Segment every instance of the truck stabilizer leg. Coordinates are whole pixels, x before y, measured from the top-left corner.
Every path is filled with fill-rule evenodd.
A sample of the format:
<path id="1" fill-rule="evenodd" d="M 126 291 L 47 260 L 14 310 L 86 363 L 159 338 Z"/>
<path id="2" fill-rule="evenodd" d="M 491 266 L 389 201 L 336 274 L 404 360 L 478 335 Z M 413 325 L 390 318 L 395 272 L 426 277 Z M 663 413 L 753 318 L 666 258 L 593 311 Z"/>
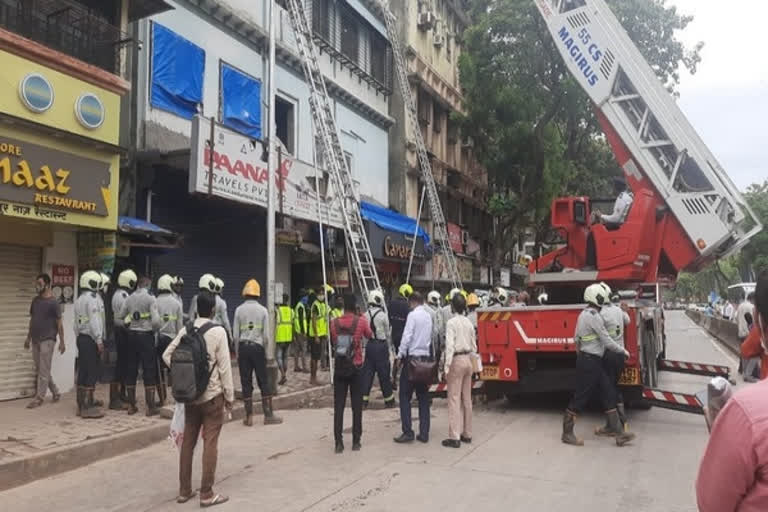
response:
<path id="1" fill-rule="evenodd" d="M 705 376 L 730 378 L 730 369 L 728 366 L 680 361 L 675 361 L 663 359 L 658 362 L 658 370 L 663 371 Z"/>
<path id="2" fill-rule="evenodd" d="M 696 395 L 683 393 L 673 392 L 655 389 L 645 388 L 643 391 L 643 398 L 645 402 L 657 407 L 669 409 L 696 414 L 703 415 L 704 411 L 702 404 Z"/>

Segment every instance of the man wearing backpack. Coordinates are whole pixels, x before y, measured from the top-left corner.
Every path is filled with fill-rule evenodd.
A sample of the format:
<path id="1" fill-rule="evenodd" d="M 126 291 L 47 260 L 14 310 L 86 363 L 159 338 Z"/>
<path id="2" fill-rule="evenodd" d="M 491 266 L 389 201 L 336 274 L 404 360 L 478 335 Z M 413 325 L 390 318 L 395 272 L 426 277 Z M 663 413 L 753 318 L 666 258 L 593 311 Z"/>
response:
<path id="1" fill-rule="evenodd" d="M 174 339 L 163 354 L 163 360 L 171 368 L 174 396 L 179 399 L 178 388 L 183 387 L 195 389 L 195 397 L 185 403 L 185 425 L 180 455 L 180 491 L 176 501 L 183 504 L 194 497 L 191 483 L 194 449 L 201 431 L 203 440 L 202 475 L 200 489 L 200 506 L 205 507 L 226 503 L 228 497 L 213 492 L 218 452 L 218 440 L 225 417 L 225 408 L 230 412 L 234 402 L 234 392 L 230 356 L 226 331 L 223 327 L 212 322 L 216 301 L 213 292 L 200 291 L 196 299 L 197 319 L 183 328 Z M 202 377 L 198 377 L 198 372 L 182 372 L 188 378 L 191 373 L 195 375 L 194 382 L 188 383 L 176 377 L 174 369 L 188 362 L 193 359 L 196 367 L 201 359 L 204 365 Z M 202 340 L 205 344 L 206 354 L 189 357 L 196 353 L 195 349 Z M 177 349 L 182 357 L 173 357 Z"/>
<path id="2" fill-rule="evenodd" d="M 343 418 L 347 394 L 349 390 L 354 423 L 352 427 L 353 439 L 352 451 L 358 451 L 361 447 L 362 423 L 362 385 L 361 370 L 363 363 L 362 339 L 374 337 L 366 318 L 356 313 L 356 300 L 353 294 L 344 295 L 344 315 L 331 321 L 330 332 L 335 359 L 334 390 L 334 436 L 336 453 L 342 453 L 344 449 L 343 440 Z"/>
<path id="3" fill-rule="evenodd" d="M 256 374 L 257 383 L 261 392 L 263 413 L 265 425 L 278 424 L 282 423 L 282 419 L 274 414 L 272 407 L 272 397 L 274 393 L 267 378 L 266 357 L 266 349 L 270 328 L 270 323 L 267 309 L 257 301 L 260 296 L 260 284 L 255 279 L 251 279 L 245 285 L 242 292 L 245 301 L 235 310 L 234 335 L 238 343 L 238 363 L 242 388 L 242 395 L 246 413 L 243 423 L 247 426 L 252 426 L 253 404 L 252 398 L 253 392 L 253 374 Z"/>
<path id="4" fill-rule="evenodd" d="M 384 308 L 384 294 L 379 290 L 372 290 L 369 295 L 369 307 L 366 317 L 373 333 L 365 348 L 365 359 L 363 371 L 363 406 L 367 408 L 375 376 L 378 375 L 380 385 L 386 407 L 391 408 L 395 406 L 395 399 L 392 387 L 390 360 L 391 342 L 389 318 Z"/>

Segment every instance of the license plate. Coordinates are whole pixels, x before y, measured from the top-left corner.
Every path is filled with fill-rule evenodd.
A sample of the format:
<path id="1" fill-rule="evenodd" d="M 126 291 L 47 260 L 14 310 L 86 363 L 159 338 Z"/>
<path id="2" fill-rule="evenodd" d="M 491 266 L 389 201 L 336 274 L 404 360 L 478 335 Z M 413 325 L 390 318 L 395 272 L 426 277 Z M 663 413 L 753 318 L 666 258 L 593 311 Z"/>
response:
<path id="1" fill-rule="evenodd" d="M 499 380 L 499 366 L 484 366 L 481 375 L 481 380 Z"/>
<path id="2" fill-rule="evenodd" d="M 639 373 L 638 369 L 634 368 L 624 368 L 620 376 L 619 381 L 619 385 L 639 385 L 640 383 Z"/>

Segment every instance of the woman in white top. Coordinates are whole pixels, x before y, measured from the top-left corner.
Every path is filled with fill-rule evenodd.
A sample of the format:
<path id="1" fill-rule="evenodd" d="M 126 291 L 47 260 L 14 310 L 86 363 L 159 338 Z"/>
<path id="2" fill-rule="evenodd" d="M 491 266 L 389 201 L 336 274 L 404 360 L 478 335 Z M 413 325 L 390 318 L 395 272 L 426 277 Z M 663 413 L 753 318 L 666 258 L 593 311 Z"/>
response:
<path id="1" fill-rule="evenodd" d="M 452 300 L 453 307 L 456 314 L 446 322 L 446 337 L 444 374 L 447 381 L 447 388 L 449 419 L 449 436 L 441 444 L 446 447 L 459 448 L 462 442 L 470 444 L 472 436 L 472 401 L 471 397 L 473 364 L 472 357 L 477 351 L 475 328 L 469 319 L 464 315 L 466 308 L 466 302 L 462 294 L 456 294 Z"/>

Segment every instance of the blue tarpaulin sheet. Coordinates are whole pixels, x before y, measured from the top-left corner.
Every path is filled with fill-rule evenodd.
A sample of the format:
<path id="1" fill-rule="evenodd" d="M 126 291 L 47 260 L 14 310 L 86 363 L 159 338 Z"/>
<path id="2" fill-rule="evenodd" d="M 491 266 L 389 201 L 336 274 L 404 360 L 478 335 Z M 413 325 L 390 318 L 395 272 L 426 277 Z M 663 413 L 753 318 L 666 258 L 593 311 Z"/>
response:
<path id="1" fill-rule="evenodd" d="M 191 119 L 197 112 L 197 105 L 202 103 L 204 69 L 205 65 L 205 53 L 203 49 L 158 23 L 153 23 L 153 42 L 151 96 L 151 104 L 155 107 L 171 112 L 187 119 Z"/>
<path id="2" fill-rule="evenodd" d="M 172 231 L 153 224 L 145 220 L 124 216 L 120 216 L 118 220 L 118 230 L 123 233 L 130 234 L 155 235 L 175 235 Z"/>
<path id="3" fill-rule="evenodd" d="M 261 139 L 261 82 L 227 65 L 222 65 L 221 72 L 222 108 L 223 124 L 243 134 L 256 139 Z"/>
<path id="4" fill-rule="evenodd" d="M 374 223 L 381 228 L 395 232 L 413 236 L 417 225 L 416 220 L 389 209 L 378 206 L 371 203 L 361 202 L 361 214 L 364 219 Z M 425 246 L 429 244 L 429 235 L 419 225 L 417 234 L 424 240 Z"/>

